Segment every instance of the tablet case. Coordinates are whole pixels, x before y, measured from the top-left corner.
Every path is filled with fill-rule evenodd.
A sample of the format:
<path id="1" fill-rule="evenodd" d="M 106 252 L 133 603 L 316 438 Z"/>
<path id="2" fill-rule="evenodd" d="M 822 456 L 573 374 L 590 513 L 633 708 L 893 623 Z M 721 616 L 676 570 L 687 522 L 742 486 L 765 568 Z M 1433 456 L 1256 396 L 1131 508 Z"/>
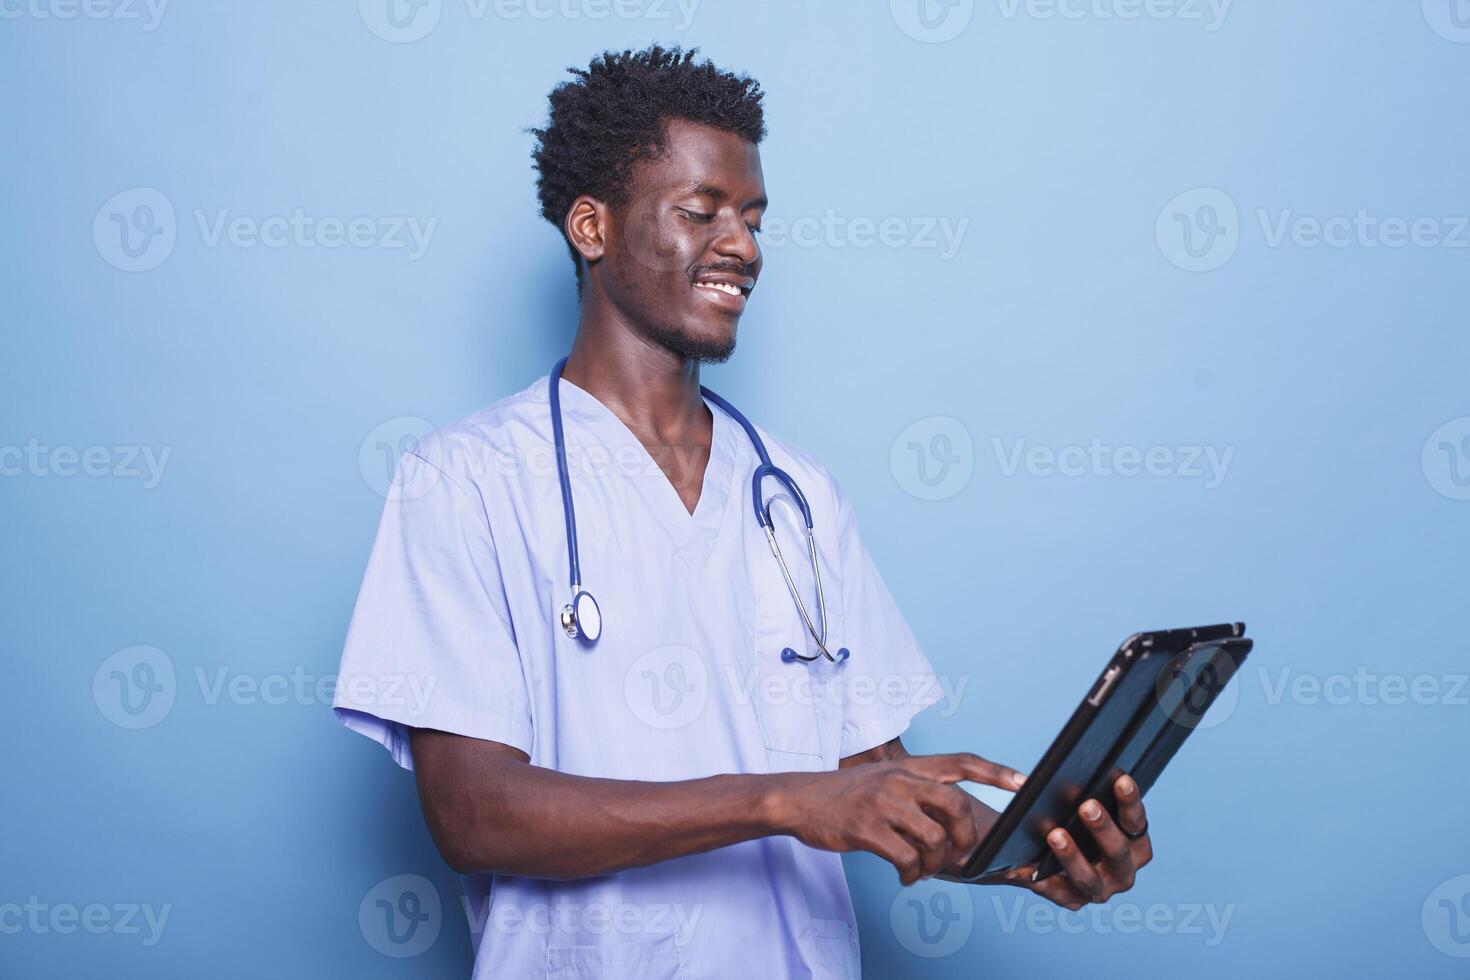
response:
<path id="1" fill-rule="evenodd" d="M 1061 870 L 1044 839 L 1055 826 L 1066 826 L 1090 861 L 1099 855 L 1091 835 L 1081 828 L 1076 809 L 1085 799 L 1094 798 L 1114 814 L 1117 806 L 1111 788 L 1116 777 L 1127 771 L 1145 794 L 1251 650 L 1243 622 L 1136 634 L 1124 641 L 1037 766 L 966 865 L 962 880 L 977 881 L 1016 867 L 1037 864 L 1036 881 Z"/>

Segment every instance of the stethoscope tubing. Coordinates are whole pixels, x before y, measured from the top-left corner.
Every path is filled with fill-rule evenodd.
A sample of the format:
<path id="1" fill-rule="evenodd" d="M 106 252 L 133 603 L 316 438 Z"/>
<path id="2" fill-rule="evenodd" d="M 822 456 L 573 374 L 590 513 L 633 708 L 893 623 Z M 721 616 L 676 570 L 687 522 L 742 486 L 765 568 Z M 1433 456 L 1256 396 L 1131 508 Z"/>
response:
<path id="1" fill-rule="evenodd" d="M 580 567 L 575 513 L 568 467 L 559 389 L 559 384 L 567 358 L 563 357 L 557 362 L 552 372 L 549 388 L 550 412 L 553 431 L 553 442 L 563 506 L 569 558 L 570 585 L 574 596 L 580 589 Z"/>
<path id="2" fill-rule="evenodd" d="M 784 662 L 811 662 L 824 656 L 838 665 L 851 655 L 846 648 L 839 649 L 835 655 L 826 646 L 828 621 L 810 505 L 796 481 L 786 472 L 773 464 L 761 437 L 751 422 L 729 402 L 706 387 L 701 386 L 701 394 L 742 426 L 760 461 L 752 475 L 752 500 L 757 522 L 762 529 L 807 631 L 820 652 L 808 655 L 787 647 L 780 654 Z M 554 450 L 563 505 L 567 541 L 570 586 L 574 601 L 563 609 L 562 618 L 565 631 L 590 643 L 598 639 L 578 630 L 575 603 L 584 596 L 595 605 L 595 600 L 582 589 L 575 511 L 566 452 L 559 386 L 567 358 L 563 357 L 553 367 L 548 385 Z M 817 598 L 819 629 L 812 619 L 776 540 L 774 524 L 770 514 L 771 501 L 763 499 L 763 481 L 773 478 L 791 493 L 804 521 Z M 601 635 L 600 611 L 596 632 Z"/>

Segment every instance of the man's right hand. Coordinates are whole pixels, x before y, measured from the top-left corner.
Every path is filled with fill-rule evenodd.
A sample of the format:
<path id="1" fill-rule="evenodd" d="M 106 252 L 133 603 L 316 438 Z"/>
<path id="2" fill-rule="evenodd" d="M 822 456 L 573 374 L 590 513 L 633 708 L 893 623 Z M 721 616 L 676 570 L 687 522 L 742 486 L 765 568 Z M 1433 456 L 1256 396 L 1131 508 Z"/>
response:
<path id="1" fill-rule="evenodd" d="M 983 828 L 976 827 L 970 795 L 954 784 L 966 779 L 1014 792 L 1025 780 L 1019 772 L 968 753 L 924 756 L 905 756 L 792 778 L 778 789 L 773 799 L 777 827 L 809 846 L 835 852 L 870 851 L 893 864 L 904 886 L 961 864 L 978 845 Z"/>

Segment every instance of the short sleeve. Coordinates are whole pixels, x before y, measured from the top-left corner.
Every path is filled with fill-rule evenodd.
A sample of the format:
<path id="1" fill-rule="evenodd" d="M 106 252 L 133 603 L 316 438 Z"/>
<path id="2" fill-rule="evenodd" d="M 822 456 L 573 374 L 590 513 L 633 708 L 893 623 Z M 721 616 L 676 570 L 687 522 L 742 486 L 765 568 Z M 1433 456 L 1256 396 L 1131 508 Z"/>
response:
<path id="1" fill-rule="evenodd" d="M 530 755 L 532 738 L 528 696 L 490 527 L 480 498 L 421 455 L 413 451 L 403 454 L 394 476 L 348 630 L 333 708 L 342 724 L 383 744 L 400 766 L 413 768 L 409 736 L 411 728 L 430 728 L 511 745 Z"/>
<path id="2" fill-rule="evenodd" d="M 832 485 L 836 501 L 836 520 L 842 592 L 844 635 L 851 638 L 853 654 L 844 665 L 846 694 L 840 752 L 842 758 L 859 754 L 901 736 L 917 713 L 942 699 L 939 682 L 864 546 L 852 508 L 835 480 Z"/>

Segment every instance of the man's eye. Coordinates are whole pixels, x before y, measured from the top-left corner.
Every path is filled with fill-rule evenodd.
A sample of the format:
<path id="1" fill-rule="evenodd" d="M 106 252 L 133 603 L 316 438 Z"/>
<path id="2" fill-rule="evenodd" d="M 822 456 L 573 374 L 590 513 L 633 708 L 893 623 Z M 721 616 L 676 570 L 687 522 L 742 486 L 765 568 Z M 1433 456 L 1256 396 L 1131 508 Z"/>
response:
<path id="1" fill-rule="evenodd" d="M 711 213 L 704 213 L 682 208 L 680 210 L 686 217 L 701 223 L 707 223 L 715 220 L 715 215 Z"/>
<path id="2" fill-rule="evenodd" d="M 755 225 L 747 224 L 749 231 L 754 235 L 759 235 L 762 230 L 759 225 Z"/>

